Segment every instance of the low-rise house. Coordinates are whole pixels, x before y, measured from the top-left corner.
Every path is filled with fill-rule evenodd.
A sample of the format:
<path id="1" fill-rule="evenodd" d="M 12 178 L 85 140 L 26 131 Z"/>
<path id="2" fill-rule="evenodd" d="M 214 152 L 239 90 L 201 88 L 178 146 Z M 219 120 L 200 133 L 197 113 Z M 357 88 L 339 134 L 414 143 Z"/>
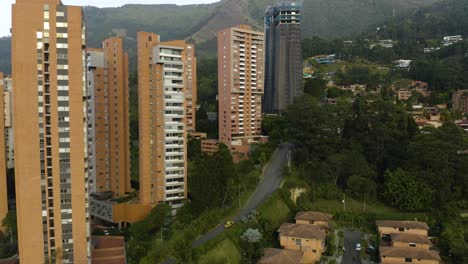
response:
<path id="1" fill-rule="evenodd" d="M 465 120 L 458 120 L 454 122 L 460 127 L 466 131 L 468 131 L 468 120 L 464 119 Z"/>
<path id="2" fill-rule="evenodd" d="M 391 246 L 395 247 L 406 248 L 416 248 L 429 250 L 430 249 L 432 244 L 428 236 L 416 234 L 395 233 L 391 233 L 393 234 L 390 234 L 391 243 L 390 241 Z"/>
<path id="3" fill-rule="evenodd" d="M 91 251 L 92 261 L 93 264 L 127 264 L 126 259 L 125 242 L 124 237 L 120 236 L 92 236 L 92 247 Z"/>
<path id="4" fill-rule="evenodd" d="M 385 247 L 383 246 L 379 248 L 380 254 L 381 264 L 403 264 L 407 263 L 428 264 L 439 264 L 441 260 L 438 252 L 430 250 L 415 248 L 393 247 Z"/>
<path id="5" fill-rule="evenodd" d="M 295 217 L 296 224 L 309 224 L 323 226 L 330 227 L 330 223 L 332 219 L 332 215 L 320 212 L 306 211 L 302 212 L 298 212 Z"/>
<path id="6" fill-rule="evenodd" d="M 201 141 L 201 152 L 211 154 L 217 152 L 219 148 L 219 142 L 218 140 L 210 139 L 204 139 L 202 140 Z"/>
<path id="7" fill-rule="evenodd" d="M 258 263 L 261 264 L 299 264 L 303 263 L 302 260 L 303 253 L 299 251 L 271 248 L 267 248 L 264 250 L 264 254 L 262 258 Z"/>
<path id="8" fill-rule="evenodd" d="M 389 238 L 392 233 L 401 233 L 412 234 L 423 235 L 427 236 L 429 228 L 425 222 L 411 221 L 399 221 L 381 220 L 376 222 L 381 239 L 383 237 Z"/>
<path id="9" fill-rule="evenodd" d="M 285 223 L 278 229 L 279 235 L 280 244 L 283 249 L 299 251 L 303 252 L 303 263 L 314 263 L 320 260 L 322 253 L 326 251 L 325 243 L 325 239 L 327 234 L 323 227 L 318 225 L 304 224 L 297 224 Z"/>
<path id="10" fill-rule="evenodd" d="M 412 97 L 412 91 L 408 90 L 400 90 L 398 91 L 397 92 L 397 96 L 398 100 L 403 101 L 405 101 Z"/>

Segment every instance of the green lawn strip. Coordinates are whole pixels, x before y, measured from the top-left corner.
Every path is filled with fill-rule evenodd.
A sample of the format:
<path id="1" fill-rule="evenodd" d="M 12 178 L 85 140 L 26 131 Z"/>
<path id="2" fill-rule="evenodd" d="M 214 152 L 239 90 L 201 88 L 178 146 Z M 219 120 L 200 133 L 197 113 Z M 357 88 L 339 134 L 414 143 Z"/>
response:
<path id="1" fill-rule="evenodd" d="M 203 264 L 212 264 L 225 263 L 234 264 L 241 263 L 241 255 L 236 245 L 228 238 L 224 238 L 223 240 L 205 254 L 198 259 L 198 263 Z"/>

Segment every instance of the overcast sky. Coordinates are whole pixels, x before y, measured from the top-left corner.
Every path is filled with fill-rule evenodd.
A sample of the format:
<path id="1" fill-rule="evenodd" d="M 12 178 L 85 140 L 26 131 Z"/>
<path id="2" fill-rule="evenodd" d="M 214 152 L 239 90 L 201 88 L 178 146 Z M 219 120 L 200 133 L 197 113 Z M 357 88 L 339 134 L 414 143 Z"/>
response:
<path id="1" fill-rule="evenodd" d="M 181 5 L 192 4 L 198 4 L 218 2 L 220 0 L 61 0 L 66 5 L 88 5 L 102 7 L 116 7 L 121 6 L 127 4 L 166 4 L 168 3 Z M 11 6 L 16 0 L 0 0 L 0 37 L 3 36 L 10 35 L 11 19 Z"/>

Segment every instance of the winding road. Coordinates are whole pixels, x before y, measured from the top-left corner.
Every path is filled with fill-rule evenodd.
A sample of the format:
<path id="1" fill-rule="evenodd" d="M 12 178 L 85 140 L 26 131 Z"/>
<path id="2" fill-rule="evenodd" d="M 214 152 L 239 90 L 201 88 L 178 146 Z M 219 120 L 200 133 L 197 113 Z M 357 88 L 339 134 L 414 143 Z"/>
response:
<path id="1" fill-rule="evenodd" d="M 273 154 L 270 160 L 264 169 L 263 178 L 257 187 L 253 195 L 249 199 L 242 209 L 238 211 L 236 215 L 231 219 L 235 222 L 238 222 L 244 217 L 248 215 L 266 201 L 279 187 L 283 179 L 283 169 L 287 164 L 289 162 L 292 148 L 292 144 L 288 143 L 281 143 Z M 194 248 L 202 246 L 207 242 L 221 234 L 225 231 L 224 223 L 220 223 L 219 225 L 193 242 L 192 245 Z M 178 263 L 176 259 L 170 258 L 161 263 L 164 264 L 171 264 Z"/>

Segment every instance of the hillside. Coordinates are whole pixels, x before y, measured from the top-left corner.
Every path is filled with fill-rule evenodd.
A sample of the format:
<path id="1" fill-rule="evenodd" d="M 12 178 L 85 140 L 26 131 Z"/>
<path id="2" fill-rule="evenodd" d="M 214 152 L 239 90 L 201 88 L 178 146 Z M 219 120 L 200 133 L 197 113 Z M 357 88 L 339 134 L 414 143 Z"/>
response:
<path id="1" fill-rule="evenodd" d="M 87 23 L 87 39 L 89 47 L 99 47 L 102 40 L 112 36 L 120 36 L 124 38 L 126 47 L 128 49 L 134 65 L 135 59 L 136 33 L 141 30 L 159 33 L 163 40 L 185 38 L 197 44 L 199 55 L 213 55 L 216 49 L 215 37 L 218 30 L 242 23 L 249 24 L 260 30 L 262 29 L 264 11 L 269 4 L 276 2 L 276 0 L 223 0 L 212 4 L 178 6 L 176 5 L 127 5 L 116 8 L 107 8 L 85 7 L 84 11 Z M 304 37 L 318 36 L 326 38 L 333 38 L 346 36 L 351 34 L 364 32 L 371 26 L 385 21 L 392 17 L 392 2 L 395 8 L 395 13 L 401 15 L 413 11 L 417 8 L 431 4 L 438 0 L 305 0 L 303 10 L 303 27 Z M 8 49 L 9 38 L 0 38 L 0 71 L 10 72 Z"/>

